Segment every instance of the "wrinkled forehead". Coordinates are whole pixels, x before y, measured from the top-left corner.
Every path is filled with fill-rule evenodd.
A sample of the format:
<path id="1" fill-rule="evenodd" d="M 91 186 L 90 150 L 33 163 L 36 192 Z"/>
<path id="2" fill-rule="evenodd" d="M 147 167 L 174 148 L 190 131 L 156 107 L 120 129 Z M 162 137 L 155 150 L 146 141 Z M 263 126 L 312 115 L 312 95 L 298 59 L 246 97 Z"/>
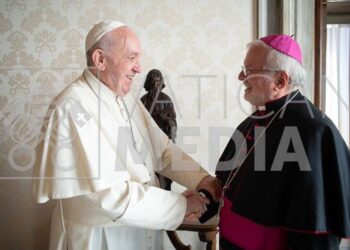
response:
<path id="1" fill-rule="evenodd" d="M 257 45 L 258 46 L 253 46 L 249 47 L 244 60 L 244 66 L 247 67 L 256 68 L 258 69 L 265 64 L 267 56 L 268 51 L 266 47 Z"/>
<path id="2" fill-rule="evenodd" d="M 125 40 L 126 40 L 125 44 L 128 51 L 128 52 L 133 54 L 137 56 L 141 55 L 142 50 L 141 43 L 139 39 L 133 31 L 129 30 L 128 29 Z"/>
<path id="3" fill-rule="evenodd" d="M 129 50 L 135 53 L 141 53 L 141 44 L 138 38 L 134 32 L 127 27 L 125 26 L 126 27 L 121 27 L 111 31 L 109 35 L 111 39 L 112 45 L 116 50 L 122 51 Z"/>

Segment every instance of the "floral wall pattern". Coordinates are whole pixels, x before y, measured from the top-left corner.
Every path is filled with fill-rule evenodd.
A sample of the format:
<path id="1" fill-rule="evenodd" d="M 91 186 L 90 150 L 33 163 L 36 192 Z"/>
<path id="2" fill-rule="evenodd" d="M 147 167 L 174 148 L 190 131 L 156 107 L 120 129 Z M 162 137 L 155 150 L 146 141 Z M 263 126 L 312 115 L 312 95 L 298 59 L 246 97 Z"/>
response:
<path id="1" fill-rule="evenodd" d="M 163 72 L 167 86 L 165 90 L 173 99 L 178 116 L 179 133 L 178 142 L 181 147 L 186 150 L 207 169 L 214 170 L 217 159 L 235 126 L 243 119 L 250 108 L 241 98 L 241 85 L 237 79 L 245 52 L 245 44 L 254 38 L 255 30 L 255 0 L 153 0 L 147 1 L 135 0 L 0 0 L 0 167 L 0 196 L 3 204 L 0 211 L 1 229 L 0 246 L 6 249 L 47 249 L 48 233 L 52 204 L 38 205 L 33 202 L 31 188 L 31 171 L 35 160 L 34 151 L 40 137 L 40 129 L 45 112 L 52 98 L 80 74 L 85 66 L 84 43 L 85 35 L 94 24 L 102 20 L 114 19 L 124 22 L 139 35 L 143 47 L 142 72 L 134 81 L 133 94 L 139 96 L 145 92 L 142 88 L 145 76 L 150 69 L 157 68 Z"/>

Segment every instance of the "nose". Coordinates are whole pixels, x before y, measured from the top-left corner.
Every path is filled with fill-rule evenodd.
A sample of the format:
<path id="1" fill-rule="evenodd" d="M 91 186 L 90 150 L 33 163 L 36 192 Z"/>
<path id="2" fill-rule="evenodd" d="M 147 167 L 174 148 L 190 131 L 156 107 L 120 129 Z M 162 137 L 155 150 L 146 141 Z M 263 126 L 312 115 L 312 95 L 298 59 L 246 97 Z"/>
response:
<path id="1" fill-rule="evenodd" d="M 134 65 L 133 70 L 135 73 L 141 73 L 141 69 L 142 71 L 141 66 L 140 62 L 136 62 Z"/>
<path id="2" fill-rule="evenodd" d="M 238 78 L 241 82 L 242 81 L 245 79 L 245 75 L 244 75 L 243 71 L 240 71 L 239 76 L 238 74 Z"/>

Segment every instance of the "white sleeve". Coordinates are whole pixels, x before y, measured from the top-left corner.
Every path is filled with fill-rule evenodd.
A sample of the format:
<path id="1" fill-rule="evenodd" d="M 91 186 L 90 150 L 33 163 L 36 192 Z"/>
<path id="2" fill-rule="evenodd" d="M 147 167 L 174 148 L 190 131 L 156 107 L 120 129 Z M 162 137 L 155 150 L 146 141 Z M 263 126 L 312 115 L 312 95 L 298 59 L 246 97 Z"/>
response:
<path id="1" fill-rule="evenodd" d="M 97 192 L 85 195 L 90 202 L 109 216 L 115 220 L 124 224 L 139 227 L 153 229 L 159 229 L 174 230 L 181 224 L 185 215 L 186 207 L 186 198 L 182 195 L 174 192 L 168 191 L 155 187 L 131 181 L 120 183 L 116 186 Z"/>
<path id="2" fill-rule="evenodd" d="M 169 141 L 168 145 L 163 152 L 162 162 L 163 166 L 162 170 L 156 171 L 160 174 L 188 188 L 188 189 L 195 190 L 200 181 L 205 177 L 210 174 L 188 155 L 181 150 L 178 146 Z"/>

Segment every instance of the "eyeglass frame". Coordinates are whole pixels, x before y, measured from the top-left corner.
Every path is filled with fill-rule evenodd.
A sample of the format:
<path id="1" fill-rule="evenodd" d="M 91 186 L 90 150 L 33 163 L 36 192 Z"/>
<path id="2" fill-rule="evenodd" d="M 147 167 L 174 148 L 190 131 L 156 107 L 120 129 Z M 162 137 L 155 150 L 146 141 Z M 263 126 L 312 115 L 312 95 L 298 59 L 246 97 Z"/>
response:
<path id="1" fill-rule="evenodd" d="M 242 65 L 241 68 L 241 72 L 242 72 L 244 77 L 248 77 L 250 73 L 250 72 L 254 71 L 259 72 L 272 72 L 270 73 L 275 72 L 273 73 L 277 72 L 281 71 L 282 70 L 266 69 L 255 69 L 246 67 Z"/>

